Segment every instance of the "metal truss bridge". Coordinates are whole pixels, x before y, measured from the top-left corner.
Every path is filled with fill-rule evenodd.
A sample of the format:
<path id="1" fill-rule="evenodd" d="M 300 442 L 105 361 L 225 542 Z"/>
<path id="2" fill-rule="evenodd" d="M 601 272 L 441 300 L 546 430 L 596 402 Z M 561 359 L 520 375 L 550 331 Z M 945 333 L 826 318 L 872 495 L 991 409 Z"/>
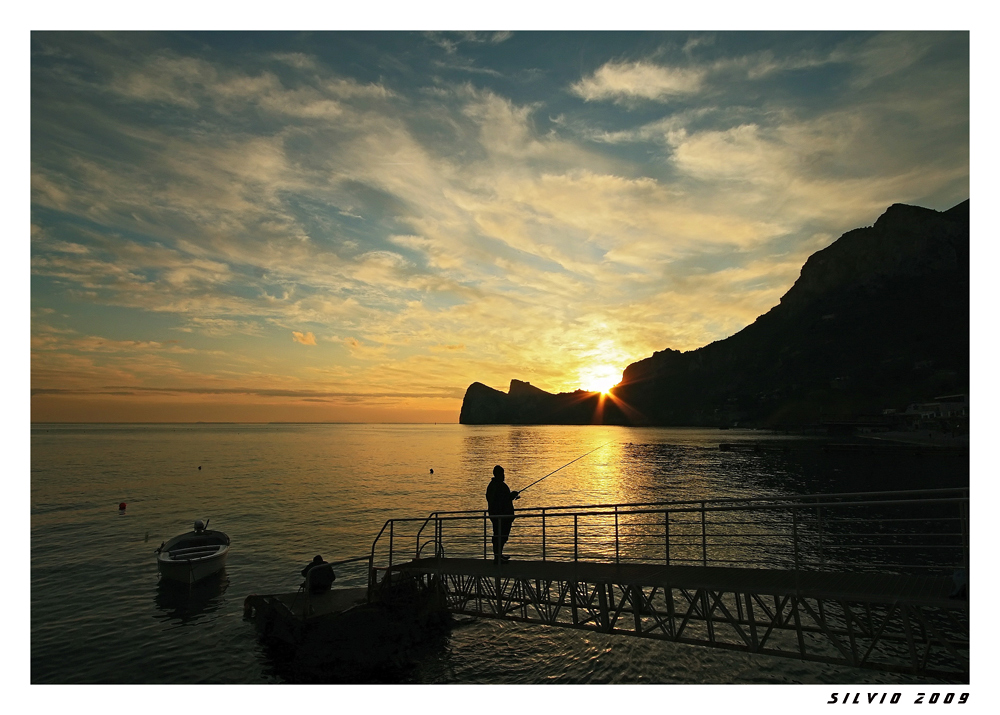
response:
<path id="1" fill-rule="evenodd" d="M 489 521 L 485 512 L 435 512 L 424 518 L 388 520 L 373 544 L 369 562 L 369 591 L 387 583 L 407 581 L 440 594 L 452 613 L 648 638 L 760 654 L 967 682 L 969 675 L 968 557 L 969 551 L 968 489 L 948 489 L 538 508 L 518 510 L 509 545 L 512 560 L 499 566 L 493 562 Z"/>

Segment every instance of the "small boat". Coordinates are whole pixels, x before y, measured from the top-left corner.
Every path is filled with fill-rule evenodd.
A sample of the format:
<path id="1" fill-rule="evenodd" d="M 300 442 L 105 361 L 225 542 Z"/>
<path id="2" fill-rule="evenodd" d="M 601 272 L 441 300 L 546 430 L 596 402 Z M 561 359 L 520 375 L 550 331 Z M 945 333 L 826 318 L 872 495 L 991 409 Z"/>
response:
<path id="1" fill-rule="evenodd" d="M 230 539 L 224 532 L 207 529 L 208 522 L 200 520 L 194 521 L 194 530 L 175 537 L 165 542 L 156 550 L 158 571 L 162 579 L 189 584 L 199 581 L 223 569 L 229 549 Z"/>

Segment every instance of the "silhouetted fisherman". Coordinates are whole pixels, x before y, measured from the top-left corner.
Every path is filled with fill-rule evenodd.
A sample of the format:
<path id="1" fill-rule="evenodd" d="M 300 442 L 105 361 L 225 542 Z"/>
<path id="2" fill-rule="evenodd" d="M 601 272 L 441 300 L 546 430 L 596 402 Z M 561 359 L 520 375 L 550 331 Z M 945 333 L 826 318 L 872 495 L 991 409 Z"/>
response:
<path id="1" fill-rule="evenodd" d="M 318 594 L 328 591 L 336 577 L 332 567 L 322 559 L 321 555 L 316 555 L 312 561 L 302 570 L 301 574 L 306 580 L 303 586 L 308 585 L 310 593 Z"/>
<path id="2" fill-rule="evenodd" d="M 493 470 L 494 475 L 486 490 L 486 498 L 488 502 L 488 511 L 493 528 L 493 534 L 492 541 L 493 545 L 494 561 L 498 564 L 510 558 L 502 554 L 504 544 L 508 541 L 509 535 L 514 517 L 513 500 L 520 498 L 517 491 L 512 492 L 505 483 L 504 469 L 500 465 L 496 465 Z"/>

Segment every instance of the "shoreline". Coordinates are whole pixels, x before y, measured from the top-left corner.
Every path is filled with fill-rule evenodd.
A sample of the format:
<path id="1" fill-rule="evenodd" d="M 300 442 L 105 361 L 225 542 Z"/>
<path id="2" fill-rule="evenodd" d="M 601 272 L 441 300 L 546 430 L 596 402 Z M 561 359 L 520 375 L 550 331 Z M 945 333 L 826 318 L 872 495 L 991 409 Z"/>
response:
<path id="1" fill-rule="evenodd" d="M 878 435 L 868 434 L 858 436 L 867 439 L 913 445 L 949 447 L 956 448 L 969 448 L 970 443 L 969 434 L 960 434 L 954 435 L 950 433 L 924 430 L 908 431 L 878 433 Z"/>

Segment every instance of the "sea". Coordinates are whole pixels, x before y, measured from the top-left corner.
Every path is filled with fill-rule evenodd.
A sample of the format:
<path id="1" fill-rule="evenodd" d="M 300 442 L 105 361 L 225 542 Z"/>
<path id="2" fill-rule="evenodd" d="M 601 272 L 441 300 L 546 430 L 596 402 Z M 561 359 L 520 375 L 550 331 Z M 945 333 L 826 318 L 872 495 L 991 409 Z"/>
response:
<path id="1" fill-rule="evenodd" d="M 386 519 L 423 516 L 432 511 L 484 509 L 484 493 L 495 464 L 503 465 L 512 490 L 573 462 L 527 490 L 517 505 L 549 506 L 965 486 L 969 480 L 968 456 L 917 457 L 824 452 L 816 438 L 749 430 L 634 428 L 607 426 L 470 426 L 454 424 L 268 424 L 72 425 L 38 424 L 31 427 L 30 614 L 30 679 L 32 684 L 232 684 L 336 682 L 411 684 L 900 684 L 929 682 L 906 676 L 622 636 L 472 618 L 457 619 L 449 631 L 412 651 L 404 662 L 376 673 L 293 673 L 242 615 L 247 595 L 295 591 L 301 582 L 300 571 L 317 553 L 332 561 L 367 555 Z M 191 528 L 197 518 L 230 535 L 231 548 L 225 572 L 207 586 L 178 589 L 158 581 L 154 550 L 164 541 Z M 720 443 L 773 442 L 795 449 L 720 450 Z M 339 571 L 336 586 L 364 586 L 364 569 Z M 516 526 L 508 550 L 516 551 Z"/>

